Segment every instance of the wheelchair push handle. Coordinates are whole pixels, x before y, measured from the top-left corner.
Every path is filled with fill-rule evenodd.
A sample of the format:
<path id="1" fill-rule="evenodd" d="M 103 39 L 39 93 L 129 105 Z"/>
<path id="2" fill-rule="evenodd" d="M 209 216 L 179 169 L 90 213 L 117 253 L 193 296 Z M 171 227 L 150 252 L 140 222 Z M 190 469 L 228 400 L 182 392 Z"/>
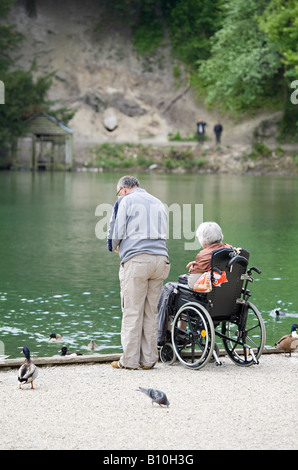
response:
<path id="1" fill-rule="evenodd" d="M 251 271 L 254 271 L 258 273 L 256 274 L 261 274 L 261 270 L 260 270 L 256 267 L 252 266 L 254 267 L 249 268 L 248 273 L 250 275 L 251 275 Z"/>
<path id="2" fill-rule="evenodd" d="M 238 255 L 237 255 L 233 257 L 228 261 L 227 266 L 229 268 L 236 262 L 245 265 L 243 266 L 247 266 L 248 262 L 248 259 L 242 256 Z"/>

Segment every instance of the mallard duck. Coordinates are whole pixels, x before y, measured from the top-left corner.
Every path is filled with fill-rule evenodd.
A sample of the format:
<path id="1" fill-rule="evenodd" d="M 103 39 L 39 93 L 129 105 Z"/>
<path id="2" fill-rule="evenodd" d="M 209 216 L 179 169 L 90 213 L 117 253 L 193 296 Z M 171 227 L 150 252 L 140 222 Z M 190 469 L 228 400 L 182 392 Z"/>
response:
<path id="1" fill-rule="evenodd" d="M 276 308 L 274 309 L 270 312 L 270 315 L 274 317 L 276 316 L 277 317 L 285 317 L 286 315 L 286 313 L 281 311 L 281 309 L 280 308 Z"/>
<path id="2" fill-rule="evenodd" d="M 296 330 L 298 328 L 298 324 L 293 324 L 291 328 L 291 334 L 289 334 L 284 336 L 275 344 L 276 348 L 281 350 L 285 352 L 285 353 L 289 353 L 289 356 L 291 356 L 291 352 L 297 348 L 298 346 L 298 336 Z"/>
<path id="3" fill-rule="evenodd" d="M 90 340 L 90 341 L 87 347 L 89 348 L 87 349 L 93 350 L 98 349 L 98 345 L 96 344 L 94 340 Z"/>
<path id="4" fill-rule="evenodd" d="M 51 341 L 62 341 L 63 339 L 61 335 L 60 334 L 52 333 L 51 332 L 49 339 Z"/>
<path id="5" fill-rule="evenodd" d="M 32 361 L 30 356 L 30 352 L 28 348 L 29 347 L 23 347 L 23 352 L 25 356 L 25 360 L 24 364 L 20 367 L 18 373 L 19 389 L 21 389 L 22 382 L 24 384 L 31 383 L 31 388 L 33 389 L 34 388 L 33 383 L 38 374 L 38 370 L 36 366 Z"/>
<path id="6" fill-rule="evenodd" d="M 82 354 L 83 353 L 75 352 L 68 352 L 68 351 L 67 347 L 62 347 L 61 350 L 61 356 L 68 356 L 66 357 L 75 356 L 81 356 Z"/>

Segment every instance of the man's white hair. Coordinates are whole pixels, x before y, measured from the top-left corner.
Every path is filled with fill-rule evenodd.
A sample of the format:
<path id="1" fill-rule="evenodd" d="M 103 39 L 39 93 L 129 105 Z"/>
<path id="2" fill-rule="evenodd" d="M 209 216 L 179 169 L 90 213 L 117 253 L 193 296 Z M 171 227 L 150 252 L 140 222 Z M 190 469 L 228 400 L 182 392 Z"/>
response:
<path id="1" fill-rule="evenodd" d="M 136 177 L 128 175 L 122 176 L 119 180 L 117 185 L 119 189 L 122 187 L 126 188 L 131 189 L 131 188 L 140 187 L 140 185 L 139 181 Z"/>

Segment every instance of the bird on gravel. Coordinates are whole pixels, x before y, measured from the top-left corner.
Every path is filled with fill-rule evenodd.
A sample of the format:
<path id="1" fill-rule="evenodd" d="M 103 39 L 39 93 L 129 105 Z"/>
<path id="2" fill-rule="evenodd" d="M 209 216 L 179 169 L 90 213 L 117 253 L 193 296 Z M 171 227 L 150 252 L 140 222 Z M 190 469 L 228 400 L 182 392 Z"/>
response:
<path id="1" fill-rule="evenodd" d="M 152 401 L 152 407 L 154 402 L 158 403 L 160 406 L 164 405 L 168 407 L 170 404 L 165 393 L 159 390 L 150 388 L 146 389 L 141 387 L 139 387 L 138 391 L 140 391 L 144 393 L 150 397 Z"/>
<path id="2" fill-rule="evenodd" d="M 28 348 L 29 347 L 23 347 L 23 352 L 26 358 L 24 364 L 19 368 L 18 377 L 18 381 L 20 382 L 19 387 L 19 389 L 21 389 L 21 385 L 24 384 L 31 383 L 31 388 L 33 389 L 34 388 L 33 383 L 38 374 L 38 370 L 36 366 L 32 361 L 30 356 L 30 352 Z"/>

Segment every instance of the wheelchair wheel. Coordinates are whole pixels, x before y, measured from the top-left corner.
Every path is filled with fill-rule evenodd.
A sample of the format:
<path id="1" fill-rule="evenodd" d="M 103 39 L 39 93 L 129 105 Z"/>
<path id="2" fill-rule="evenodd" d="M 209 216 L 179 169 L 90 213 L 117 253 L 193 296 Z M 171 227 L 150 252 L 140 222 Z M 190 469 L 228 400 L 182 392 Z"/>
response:
<path id="1" fill-rule="evenodd" d="M 171 365 L 175 362 L 177 358 L 173 347 L 171 343 L 167 343 L 163 345 L 160 351 L 160 358 L 163 363 L 167 365 Z"/>
<path id="2" fill-rule="evenodd" d="M 244 336 L 242 336 L 237 323 L 231 322 L 223 322 L 222 327 L 222 334 L 223 334 L 230 339 L 223 339 L 223 345 L 229 357 L 238 365 L 247 367 L 254 364 L 258 364 L 258 360 L 262 353 L 266 339 L 266 332 L 263 319 L 257 308 L 248 301 L 248 314 L 244 332 Z"/>
<path id="3" fill-rule="evenodd" d="M 211 357 L 213 352 L 215 341 L 215 334 L 212 320 L 207 310 L 201 304 L 194 302 L 188 302 L 181 307 L 176 314 L 172 326 L 172 344 L 176 355 L 178 359 L 184 366 L 195 369 L 199 369 L 205 366 Z"/>

